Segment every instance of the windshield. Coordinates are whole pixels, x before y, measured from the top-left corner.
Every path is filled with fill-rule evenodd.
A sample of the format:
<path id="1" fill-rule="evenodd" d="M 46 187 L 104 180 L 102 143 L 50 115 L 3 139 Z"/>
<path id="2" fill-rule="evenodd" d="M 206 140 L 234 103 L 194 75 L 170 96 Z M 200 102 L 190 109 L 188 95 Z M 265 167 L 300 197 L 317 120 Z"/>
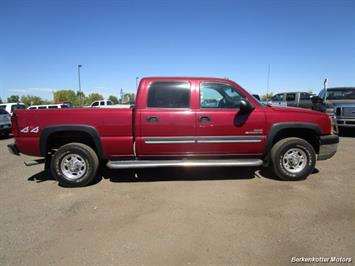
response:
<path id="1" fill-rule="evenodd" d="M 343 88 L 345 89 L 329 90 L 327 92 L 327 99 L 330 100 L 340 100 L 351 99 L 355 99 L 355 88 L 347 88 L 349 89 Z"/>

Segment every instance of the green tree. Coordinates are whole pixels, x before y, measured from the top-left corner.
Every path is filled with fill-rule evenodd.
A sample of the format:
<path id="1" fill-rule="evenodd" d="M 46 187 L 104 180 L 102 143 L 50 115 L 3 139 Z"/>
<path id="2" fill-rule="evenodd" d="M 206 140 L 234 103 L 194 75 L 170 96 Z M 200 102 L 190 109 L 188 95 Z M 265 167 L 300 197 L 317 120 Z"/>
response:
<path id="1" fill-rule="evenodd" d="M 78 103 L 77 99 L 77 95 L 76 95 L 75 91 L 69 89 L 67 90 L 62 89 L 64 90 L 60 90 L 53 92 L 53 99 L 54 103 L 60 103 L 65 101 L 69 101 L 74 104 Z"/>
<path id="2" fill-rule="evenodd" d="M 31 95 L 23 95 L 25 96 L 21 96 L 21 102 L 22 102 L 26 105 L 28 106 L 33 105 L 39 105 L 44 104 L 44 100 L 40 97 Z"/>
<path id="3" fill-rule="evenodd" d="M 0 96 L 0 103 L 2 103 L 2 98 Z"/>
<path id="4" fill-rule="evenodd" d="M 98 93 L 92 93 L 88 95 L 85 99 L 85 105 L 89 105 L 93 102 L 95 101 L 102 100 L 104 99 L 102 95 Z"/>
<path id="5" fill-rule="evenodd" d="M 136 97 L 135 93 L 125 93 L 123 97 L 122 103 L 125 104 L 134 104 L 135 102 L 135 97 Z"/>
<path id="6" fill-rule="evenodd" d="M 273 95 L 273 92 L 268 92 L 270 93 L 267 93 L 261 96 L 261 100 L 265 101 L 270 99 Z"/>
<path id="7" fill-rule="evenodd" d="M 85 92 L 79 91 L 77 91 L 76 96 L 76 100 L 72 103 L 76 106 L 80 106 L 84 105 L 86 97 L 84 93 Z"/>
<path id="8" fill-rule="evenodd" d="M 9 101 L 7 102 L 12 103 L 16 103 L 20 101 L 20 97 L 17 95 L 12 95 L 6 99 Z"/>
<path id="9" fill-rule="evenodd" d="M 107 98 L 112 101 L 113 104 L 118 104 L 118 98 L 115 96 L 111 95 Z"/>

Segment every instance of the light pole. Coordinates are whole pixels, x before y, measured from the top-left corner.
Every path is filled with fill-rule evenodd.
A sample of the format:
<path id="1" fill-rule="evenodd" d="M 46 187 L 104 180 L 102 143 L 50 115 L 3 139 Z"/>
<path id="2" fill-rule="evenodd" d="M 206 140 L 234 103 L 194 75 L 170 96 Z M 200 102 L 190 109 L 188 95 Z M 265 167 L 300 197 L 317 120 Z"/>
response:
<path id="1" fill-rule="evenodd" d="M 78 65 L 78 75 L 79 89 L 79 106 L 83 106 L 81 104 L 81 84 L 80 73 L 80 69 L 82 66 L 83 65 Z"/>
<path id="2" fill-rule="evenodd" d="M 136 77 L 136 91 L 138 89 L 138 85 L 139 77 Z"/>
<path id="3" fill-rule="evenodd" d="M 269 92 L 269 88 L 270 74 L 270 65 L 269 63 L 268 68 L 267 83 L 267 94 L 266 92 L 267 96 L 268 97 Z"/>

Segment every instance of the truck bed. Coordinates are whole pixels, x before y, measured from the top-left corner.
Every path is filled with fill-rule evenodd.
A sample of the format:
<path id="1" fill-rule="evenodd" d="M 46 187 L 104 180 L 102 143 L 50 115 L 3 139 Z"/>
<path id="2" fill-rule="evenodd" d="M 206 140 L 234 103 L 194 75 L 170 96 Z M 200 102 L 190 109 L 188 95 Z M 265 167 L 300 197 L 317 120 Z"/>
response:
<path id="1" fill-rule="evenodd" d="M 91 126 L 96 129 L 103 146 L 103 153 L 105 158 L 110 159 L 109 157 L 122 156 L 133 156 L 133 129 L 132 121 L 133 109 L 129 108 L 119 109 L 121 108 L 73 108 L 71 109 L 58 109 L 52 110 L 48 109 L 38 110 L 20 110 L 16 111 L 16 117 L 19 136 L 15 137 L 16 144 L 23 153 L 36 156 L 40 156 L 40 138 L 42 131 L 46 128 L 54 126 L 58 127 L 66 125 L 74 126 L 79 125 Z"/>

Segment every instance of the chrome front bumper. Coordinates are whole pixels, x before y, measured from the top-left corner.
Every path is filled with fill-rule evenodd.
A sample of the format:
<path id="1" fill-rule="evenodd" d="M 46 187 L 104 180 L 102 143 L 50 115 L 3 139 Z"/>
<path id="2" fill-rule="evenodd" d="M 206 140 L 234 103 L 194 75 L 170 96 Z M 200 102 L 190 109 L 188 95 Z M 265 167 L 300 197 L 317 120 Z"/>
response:
<path id="1" fill-rule="evenodd" d="M 320 147 L 318 156 L 318 160 L 325 160 L 330 158 L 334 156 L 337 150 L 337 148 L 339 141 L 339 137 L 336 135 L 329 135 L 325 136 L 321 136 L 320 139 Z"/>
<path id="2" fill-rule="evenodd" d="M 355 119 L 340 118 L 338 117 L 336 118 L 337 120 L 337 126 L 340 127 L 355 127 Z"/>

